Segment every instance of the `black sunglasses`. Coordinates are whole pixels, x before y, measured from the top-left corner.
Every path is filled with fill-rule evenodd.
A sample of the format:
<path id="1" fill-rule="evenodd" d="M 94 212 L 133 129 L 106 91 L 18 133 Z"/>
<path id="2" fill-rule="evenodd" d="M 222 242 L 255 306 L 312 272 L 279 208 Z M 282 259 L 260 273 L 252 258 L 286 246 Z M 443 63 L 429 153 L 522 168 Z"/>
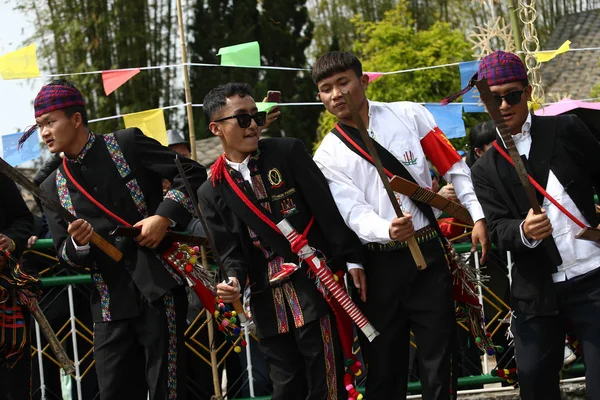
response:
<path id="1" fill-rule="evenodd" d="M 503 96 L 497 95 L 493 95 L 494 100 L 500 108 L 501 104 L 502 106 L 502 101 L 504 100 L 510 105 L 516 105 L 520 103 L 522 95 L 524 92 L 524 90 L 518 90 L 506 94 Z"/>
<path id="2" fill-rule="evenodd" d="M 253 115 L 247 113 L 243 113 L 226 117 L 213 121 L 214 122 L 220 122 L 226 120 L 236 118 L 240 128 L 247 128 L 251 125 L 251 121 L 253 118 L 257 126 L 261 126 L 265 125 L 266 121 L 266 117 L 267 113 L 264 111 L 258 112 Z"/>

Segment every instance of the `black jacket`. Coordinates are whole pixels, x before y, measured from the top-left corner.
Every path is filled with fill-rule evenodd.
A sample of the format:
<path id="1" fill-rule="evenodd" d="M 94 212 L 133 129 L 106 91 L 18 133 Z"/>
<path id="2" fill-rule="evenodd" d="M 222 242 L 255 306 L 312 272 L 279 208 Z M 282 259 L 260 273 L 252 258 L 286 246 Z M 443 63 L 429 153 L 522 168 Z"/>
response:
<path id="1" fill-rule="evenodd" d="M 58 256 L 73 267 L 87 267 L 91 269 L 92 277 L 97 290 L 92 291 L 92 311 L 95 322 L 116 320 L 138 316 L 140 301 L 156 301 L 170 290 L 182 283 L 171 274 L 155 250 L 139 247 L 132 238 L 111 237 L 107 234 L 119 224 L 78 191 L 68 178 L 62 165 L 41 184 L 44 190 L 68 206 L 68 199 L 72 204 L 75 215 L 90 222 L 96 232 L 122 251 L 123 259 L 116 263 L 92 244 L 88 254 L 76 251 L 71 238 L 67 232 L 67 223 L 51 210 L 45 210 L 49 226 Z M 174 162 L 175 152 L 143 134 L 138 128 L 116 131 L 115 136 L 126 163 L 118 157 L 118 152 L 113 152 L 120 169 L 115 164 L 103 135 L 94 135 L 92 145 L 78 161 L 69 163 L 69 170 L 83 188 L 108 209 L 131 224 L 135 224 L 146 216 L 159 215 L 166 217 L 177 223 L 180 230 L 185 229 L 191 217 L 190 204 L 183 183 Z M 181 161 L 194 191 L 206 180 L 206 171 L 200 164 L 182 157 Z M 172 182 L 171 196 L 163 198 L 162 179 L 167 179 Z M 142 190 L 135 203 L 131 191 L 136 186 Z"/>
<path id="2" fill-rule="evenodd" d="M 523 245 L 520 234 L 520 224 L 525 218 L 530 206 L 515 169 L 499 153 L 495 148 L 491 148 L 474 165 L 471 171 L 476 194 L 483 208 L 492 241 L 502 250 L 512 252 L 514 264 L 512 271 L 511 304 L 513 309 L 529 314 L 551 314 L 557 312 L 557 301 L 552 275 L 552 265 L 542 245 L 532 249 Z M 600 222 L 596 214 L 593 196 L 596 190 L 600 189 L 600 164 L 597 160 L 600 153 L 600 144 L 581 121 L 574 115 L 551 117 L 532 117 L 531 137 L 532 143 L 528 159 L 525 164 L 533 178 L 545 188 L 547 184 L 549 169 L 553 172 L 588 222 L 595 228 Z M 542 204 L 543 196 L 538 192 L 538 201 Z M 502 141 L 498 138 L 498 143 L 502 146 Z"/>
<path id="3" fill-rule="evenodd" d="M 299 233 L 303 232 L 313 215 L 316 221 L 308 233 L 308 241 L 310 245 L 324 253 L 332 270 L 344 268 L 346 262 L 362 262 L 363 258 L 360 241 L 345 224 L 330 193 L 326 180 L 300 141 L 295 139 L 266 139 L 259 142 L 258 157 L 255 161 L 267 193 L 273 221 L 278 222 L 285 217 Z M 289 243 L 284 236 L 276 232 L 258 218 L 242 201 L 223 177 L 214 187 L 210 181 L 205 182 L 199 190 L 198 195 L 209 229 L 214 237 L 217 249 L 229 276 L 235 276 L 243 286 L 248 276 L 251 287 L 251 304 L 254 319 L 261 338 L 278 334 L 278 319 L 274 305 L 273 289 L 269 286 L 267 260 L 261 251 L 253 245 L 249 235 L 248 226 L 258 235 L 262 244 L 268 246 L 287 262 L 298 263 L 298 256 L 291 251 Z M 291 276 L 291 281 L 297 294 L 305 322 L 314 321 L 329 312 L 328 306 L 317 289 L 313 278 L 308 278 L 305 267 Z M 264 212 L 268 214 L 248 185 L 240 185 L 250 200 Z"/>

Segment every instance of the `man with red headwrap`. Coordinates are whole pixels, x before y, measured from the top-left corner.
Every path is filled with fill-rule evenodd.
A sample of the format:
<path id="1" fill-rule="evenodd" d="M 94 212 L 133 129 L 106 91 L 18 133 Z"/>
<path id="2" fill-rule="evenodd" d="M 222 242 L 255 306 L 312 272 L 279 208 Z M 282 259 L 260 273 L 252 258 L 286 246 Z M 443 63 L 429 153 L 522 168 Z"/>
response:
<path id="1" fill-rule="evenodd" d="M 91 298 L 94 323 L 94 352 L 101 399 L 146 399 L 148 391 L 151 399 L 181 399 L 185 397 L 186 374 L 185 369 L 184 333 L 187 300 L 181 277 L 176 274 L 156 250 L 168 227 L 185 228 L 192 216 L 192 205 L 174 161 L 176 153 L 143 134 L 141 130 L 133 128 L 98 136 L 88 129 L 85 103 L 79 90 L 66 80 L 52 81 L 40 90 L 34 102 L 36 124 L 45 143 L 52 153 L 64 152 L 63 163 L 40 186 L 78 219 L 68 225 L 55 211 L 45 209 L 48 223 L 58 256 L 70 266 L 90 269 L 95 288 Z M 115 262 L 96 247 L 90 247 L 91 236 L 94 231 L 123 252 L 122 261 Z M 205 168 L 190 159 L 181 158 L 191 186 L 195 191 L 206 178 Z M 118 225 L 131 224 L 141 229 L 141 234 L 134 239 L 108 235 Z M 163 198 L 162 179 L 168 179 L 173 185 Z M 21 140 L 26 140 L 32 129 Z"/>
<path id="2" fill-rule="evenodd" d="M 472 173 L 475 190 L 483 208 L 493 242 L 502 250 L 511 250 L 513 257 L 511 295 L 511 305 L 514 311 L 512 330 L 515 336 L 519 385 L 521 397 L 526 400 L 537 399 L 560 400 L 559 372 L 563 364 L 564 340 L 569 320 L 572 324 L 581 344 L 586 365 L 587 398 L 600 399 L 600 267 L 600 246 L 595 242 L 575 239 L 575 235 L 581 231 L 579 224 L 596 227 L 600 221 L 595 211 L 593 196 L 600 188 L 600 165 L 597 161 L 600 144 L 581 121 L 574 115 L 542 117 L 532 115 L 527 108 L 532 89 L 528 82 L 526 69 L 520 58 L 515 54 L 498 51 L 485 57 L 481 62 L 475 79 L 485 78 L 511 133 L 517 149 L 530 174 L 545 190 L 549 196 L 538 193 L 538 200 L 542 205 L 543 213 L 534 215 L 515 169 L 502 153 L 507 153 L 503 139 L 499 136 L 492 147 L 473 166 Z M 557 247 L 561 260 L 553 263 L 542 243 L 544 239 Z M 551 204 L 549 197 L 554 198 L 558 204 Z M 566 210 L 575 218 L 566 217 Z"/>

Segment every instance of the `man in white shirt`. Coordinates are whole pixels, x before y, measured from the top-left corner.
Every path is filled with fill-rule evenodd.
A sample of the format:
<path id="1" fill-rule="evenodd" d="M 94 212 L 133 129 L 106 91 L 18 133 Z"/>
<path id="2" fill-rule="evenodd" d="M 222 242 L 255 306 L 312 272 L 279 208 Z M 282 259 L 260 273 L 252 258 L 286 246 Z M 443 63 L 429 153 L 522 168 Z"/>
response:
<path id="1" fill-rule="evenodd" d="M 476 224 L 473 230 L 473 243 L 482 242 L 484 258 L 488 250 L 487 235 L 482 211 L 473 191 L 469 169 L 439 129 L 430 113 L 423 106 L 408 102 L 385 103 L 369 101 L 365 94 L 369 76 L 363 75 L 361 62 L 351 53 L 331 52 L 320 57 L 313 68 L 313 79 L 318 87 L 320 100 L 339 121 L 333 131 L 325 137 L 314 158 L 326 177 L 337 205 L 347 225 L 358 235 L 366 250 L 365 271 L 369 297 L 361 306 L 367 317 L 380 330 L 380 336 L 371 343 L 361 342 L 367 359 L 368 373 L 365 397 L 371 400 L 406 398 L 409 332 L 413 331 L 417 344 L 424 399 L 449 399 L 451 395 L 451 355 L 454 343 L 455 322 L 451 278 L 434 211 L 426 204 L 414 202 L 406 196 L 395 194 L 405 214 L 398 218 L 375 168 L 352 143 L 365 148 L 341 92 L 347 92 L 351 95 L 372 138 L 383 148 L 378 151 L 385 168 L 397 175 L 402 175 L 423 187 L 432 188 L 427 156 L 448 182 L 453 183 L 458 198 L 469 210 Z M 418 271 L 405 241 L 414 234 L 428 265 L 424 271 Z"/>
<path id="2" fill-rule="evenodd" d="M 514 313 L 512 328 L 515 338 L 520 393 L 523 399 L 560 399 L 559 372 L 563 364 L 564 343 L 565 333 L 571 323 L 582 346 L 586 367 L 587 398 L 600 399 L 600 272 L 600 248 L 597 243 L 574 238 L 586 226 L 598 227 L 593 195 L 600 187 L 600 165 L 597 161 L 600 145 L 585 125 L 574 115 L 565 115 L 550 117 L 531 116 L 526 102 L 531 98 L 531 87 L 528 83 L 526 69 L 519 57 L 514 54 L 499 51 L 483 58 L 476 78 L 486 78 L 514 140 L 516 147 L 531 175 L 574 219 L 569 218 L 560 208 L 538 192 L 538 198 L 544 212 L 538 215 L 534 214 L 515 170 L 500 152 L 507 153 L 505 144 L 500 135 L 491 148 L 473 165 L 472 172 L 476 193 L 483 206 L 492 241 L 503 250 L 510 250 L 513 255 L 511 302 Z M 553 261 L 548 252 L 548 246 L 557 248 L 561 258 Z"/>

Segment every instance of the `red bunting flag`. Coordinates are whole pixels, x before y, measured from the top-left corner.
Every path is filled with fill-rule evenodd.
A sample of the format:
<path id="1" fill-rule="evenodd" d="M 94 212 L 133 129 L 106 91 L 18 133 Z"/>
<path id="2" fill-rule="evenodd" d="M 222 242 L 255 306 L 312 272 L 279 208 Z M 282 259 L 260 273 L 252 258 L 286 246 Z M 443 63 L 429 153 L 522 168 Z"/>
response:
<path id="1" fill-rule="evenodd" d="M 130 69 L 123 69 L 102 71 L 102 75 L 104 90 L 106 95 L 109 95 L 129 80 L 140 72 L 140 68 L 134 68 Z"/>
<path id="2" fill-rule="evenodd" d="M 369 79 L 369 83 L 370 83 L 382 76 L 384 74 L 377 72 L 364 72 L 364 74 L 368 75 Z"/>

